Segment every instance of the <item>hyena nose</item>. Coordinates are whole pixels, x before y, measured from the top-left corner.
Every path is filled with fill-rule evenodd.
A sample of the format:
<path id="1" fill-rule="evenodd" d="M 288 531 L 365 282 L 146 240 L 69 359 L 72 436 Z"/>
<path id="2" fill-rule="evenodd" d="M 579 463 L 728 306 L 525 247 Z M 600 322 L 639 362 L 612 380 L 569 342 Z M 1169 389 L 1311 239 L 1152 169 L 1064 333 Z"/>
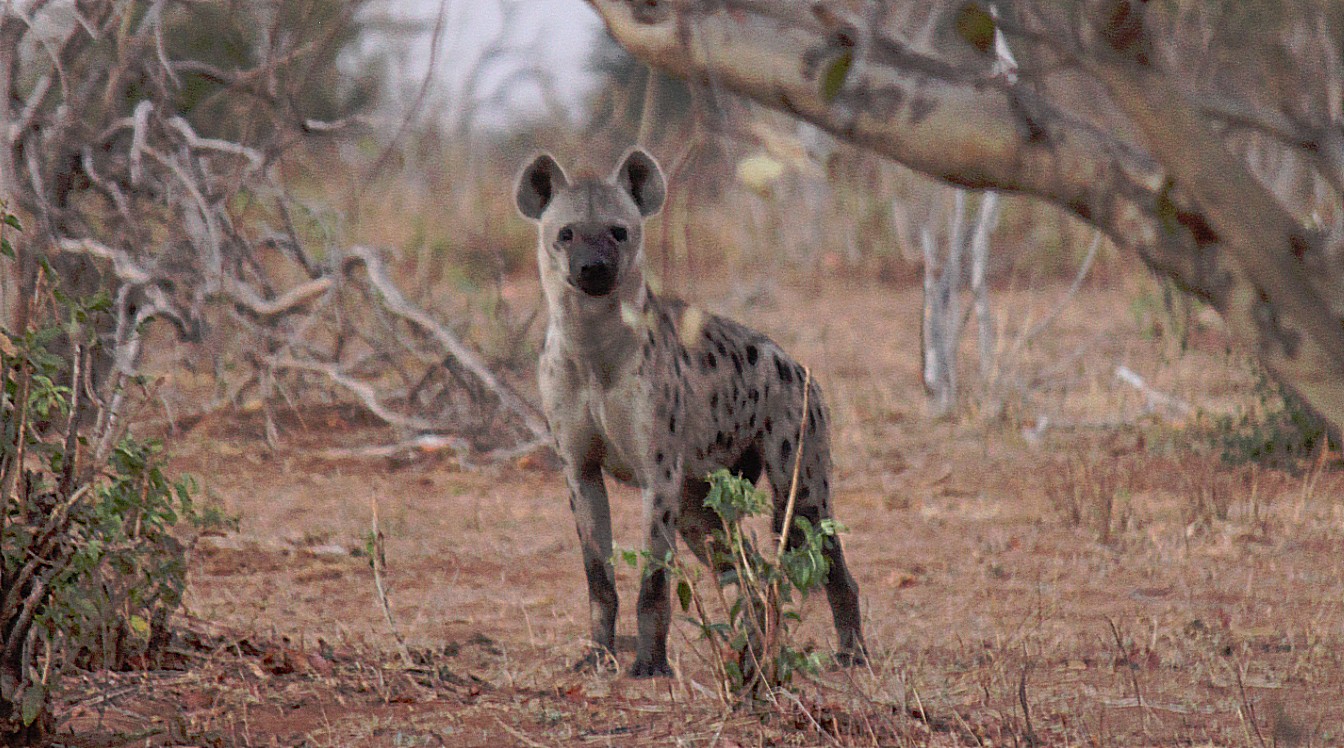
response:
<path id="1" fill-rule="evenodd" d="M 595 258 L 579 263 L 575 277 L 575 284 L 586 293 L 593 296 L 601 296 L 610 292 L 613 288 L 616 276 L 614 263 Z"/>

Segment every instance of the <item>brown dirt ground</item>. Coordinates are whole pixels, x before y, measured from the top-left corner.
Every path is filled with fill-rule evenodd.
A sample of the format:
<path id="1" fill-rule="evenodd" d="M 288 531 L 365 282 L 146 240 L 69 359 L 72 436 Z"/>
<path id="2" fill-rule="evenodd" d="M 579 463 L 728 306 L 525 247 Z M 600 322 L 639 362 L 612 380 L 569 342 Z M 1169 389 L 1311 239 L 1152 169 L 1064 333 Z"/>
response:
<path id="1" fill-rule="evenodd" d="M 837 512 L 849 528 L 844 544 L 863 593 L 869 666 L 825 673 L 782 707 L 725 712 L 713 695 L 704 651 L 689 623 L 676 623 L 671 647 L 678 678 L 651 682 L 570 672 L 586 639 L 586 592 L 561 480 L 543 459 L 465 472 L 446 454 L 407 460 L 322 460 L 313 448 L 376 443 L 390 436 L 334 408 L 284 416 L 280 449 L 266 448 L 256 416 L 214 417 L 174 440 L 174 467 L 195 474 L 208 496 L 242 519 L 237 534 L 201 541 L 193 555 L 188 603 L 192 635 L 174 649 L 175 670 L 81 675 L 64 708 L 63 740 L 75 745 L 547 746 L 962 745 L 1338 745 L 1344 742 L 1344 478 L 1332 458 L 1292 471 L 1228 467 L 1197 445 L 1190 422 L 1144 411 L 1144 397 L 1114 378 L 1115 365 L 1126 364 L 1158 389 L 1212 413 L 1251 402 L 1249 367 L 1229 350 L 1216 320 L 1201 318 L 1183 355 L 1168 338 L 1140 334 L 1151 322 L 1133 300 L 1151 292 L 1150 281 L 1138 277 L 1084 290 L 1048 333 L 1006 357 L 998 397 L 973 392 L 962 418 L 935 422 L 926 416 L 918 378 L 918 290 L 847 281 L 768 285 L 749 295 L 701 288 L 705 305 L 764 329 L 810 364 L 826 389 L 836 425 Z M 374 502 L 385 537 L 391 609 L 416 663 L 402 664 L 362 550 Z M 1041 319 L 1063 285 L 998 292 L 1006 352 L 1026 320 Z M 618 544 L 637 538 L 638 495 L 622 487 L 612 491 Z M 799 640 L 827 647 L 832 635 L 824 600 L 809 600 Z M 622 633 L 633 634 L 634 572 L 621 569 Z M 1083 517 L 1075 524 L 1061 508 L 1060 489 L 1082 491 Z M 1117 487 L 1108 520 L 1088 488 L 1108 481 Z M 1226 518 L 1199 506 L 1201 500 L 1227 505 Z M 1070 463 L 1100 472 L 1068 479 Z M 536 289 L 522 281 L 512 292 L 524 299 Z"/>

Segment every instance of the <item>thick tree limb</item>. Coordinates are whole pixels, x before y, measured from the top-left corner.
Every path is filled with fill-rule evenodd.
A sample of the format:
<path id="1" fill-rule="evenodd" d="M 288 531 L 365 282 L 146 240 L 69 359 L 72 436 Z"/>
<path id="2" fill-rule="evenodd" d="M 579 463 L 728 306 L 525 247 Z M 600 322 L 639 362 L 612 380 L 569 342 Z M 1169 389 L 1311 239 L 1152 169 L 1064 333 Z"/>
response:
<path id="1" fill-rule="evenodd" d="M 660 4 L 661 13 L 649 15 L 625 0 L 590 0 L 618 41 L 640 59 L 675 74 L 717 86 L 808 121 L 845 140 L 870 149 L 928 175 L 961 186 L 1023 193 L 1054 202 L 1106 231 L 1119 244 L 1139 252 L 1155 270 L 1179 278 L 1183 287 L 1212 302 L 1225 293 L 1225 271 L 1214 252 L 1196 242 L 1193 230 L 1164 233 L 1156 218 L 1166 179 L 1154 160 L 1077 118 L 1067 116 L 1030 91 L 993 75 L 991 61 L 986 60 L 983 70 L 965 69 L 920 54 L 876 29 L 859 29 L 838 21 L 827 27 L 808 15 L 802 2 L 734 3 L 732 9 L 706 9 L 694 3 Z M 831 98 L 823 88 L 825 74 L 848 57 L 854 62 Z M 872 38 L 871 49 L 855 51 L 856 39 Z"/>
<path id="2" fill-rule="evenodd" d="M 1097 75 L 1108 84 L 1113 98 L 1145 135 L 1152 150 L 1168 169 L 1173 183 L 1180 185 L 1197 205 L 1248 282 L 1222 309 L 1244 341 L 1252 330 L 1254 346 L 1264 362 L 1335 423 L 1344 425 L 1344 328 L 1330 311 L 1330 305 L 1316 285 L 1324 278 L 1311 279 L 1303 258 L 1321 253 L 1316 241 L 1250 172 L 1245 162 L 1226 151 L 1189 103 L 1165 77 L 1131 63 L 1108 61 L 1094 66 Z"/>
<path id="3" fill-rule="evenodd" d="M 867 28 L 831 3 L 732 1 L 716 5 L 672 0 L 652 5 L 624 0 L 589 0 L 618 42 L 643 62 L 695 81 L 704 82 L 793 115 L 926 174 L 962 186 L 1017 192 L 1053 202 L 1104 231 L 1120 246 L 1138 253 L 1148 265 L 1222 312 L 1231 333 L 1338 428 L 1344 425 L 1344 330 L 1325 302 L 1341 295 L 1335 287 L 1316 292 L 1304 264 L 1316 250 L 1312 239 L 1205 127 L 1194 120 L 1189 104 L 1170 97 L 1173 87 L 1153 88 L 1161 73 L 1138 73 L 1112 65 L 1088 73 L 1103 79 L 1151 147 L 1150 155 L 1053 104 L 1046 90 L 994 77 L 989 55 L 977 66 L 961 49 L 943 59 L 920 54 L 882 28 Z M 1098 53 L 1065 42 L 1057 47 L 1086 61 Z M 1087 12 L 1103 11 L 1124 0 L 1088 4 Z M 1022 41 L 1042 46 L 1046 34 Z"/>

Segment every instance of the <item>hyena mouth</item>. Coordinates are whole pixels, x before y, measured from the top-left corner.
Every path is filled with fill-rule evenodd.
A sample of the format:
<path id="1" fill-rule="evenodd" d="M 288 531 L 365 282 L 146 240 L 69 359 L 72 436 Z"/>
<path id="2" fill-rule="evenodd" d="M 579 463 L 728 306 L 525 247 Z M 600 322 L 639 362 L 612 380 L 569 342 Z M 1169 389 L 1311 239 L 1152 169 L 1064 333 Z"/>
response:
<path id="1" fill-rule="evenodd" d="M 574 280 L 574 285 L 588 295 L 598 297 L 608 295 L 615 287 L 616 275 L 614 269 L 604 266 L 597 266 L 583 269 Z"/>

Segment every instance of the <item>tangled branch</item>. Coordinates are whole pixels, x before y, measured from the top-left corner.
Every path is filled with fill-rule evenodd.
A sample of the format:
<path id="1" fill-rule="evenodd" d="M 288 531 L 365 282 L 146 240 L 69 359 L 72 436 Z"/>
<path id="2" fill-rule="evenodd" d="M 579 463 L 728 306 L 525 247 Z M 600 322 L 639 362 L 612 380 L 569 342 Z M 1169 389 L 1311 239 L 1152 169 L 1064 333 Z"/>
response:
<path id="1" fill-rule="evenodd" d="M 304 98 L 325 95 L 308 82 L 309 69 L 329 64 L 364 2 L 328 4 L 335 15 L 284 30 L 284 3 L 246 3 L 220 32 L 255 46 L 258 53 L 233 59 L 183 41 L 211 4 L 161 0 L 140 14 L 137 3 L 89 0 L 74 5 L 36 0 L 3 5 L 0 16 L 0 191 L 31 227 L 21 246 L 20 285 L 40 262 L 50 262 L 71 295 L 106 290 L 109 301 L 89 379 L 104 414 L 105 445 L 126 418 L 126 386 L 141 370 L 146 330 L 156 321 L 169 324 L 178 338 L 231 380 L 219 384 L 230 400 L 261 399 L 273 434 L 272 402 L 278 392 L 304 392 L 296 407 L 320 398 L 359 407 L 399 433 L 407 443 L 449 435 L 490 455 L 506 455 L 544 443 L 547 429 L 535 410 L 446 322 L 406 297 L 380 253 L 369 247 L 344 247 L 304 237 L 290 218 L 293 204 L 277 168 L 303 139 L 339 137 L 367 120 L 357 111 L 310 113 Z M 285 259 L 280 267 L 261 258 L 277 249 Z"/>

